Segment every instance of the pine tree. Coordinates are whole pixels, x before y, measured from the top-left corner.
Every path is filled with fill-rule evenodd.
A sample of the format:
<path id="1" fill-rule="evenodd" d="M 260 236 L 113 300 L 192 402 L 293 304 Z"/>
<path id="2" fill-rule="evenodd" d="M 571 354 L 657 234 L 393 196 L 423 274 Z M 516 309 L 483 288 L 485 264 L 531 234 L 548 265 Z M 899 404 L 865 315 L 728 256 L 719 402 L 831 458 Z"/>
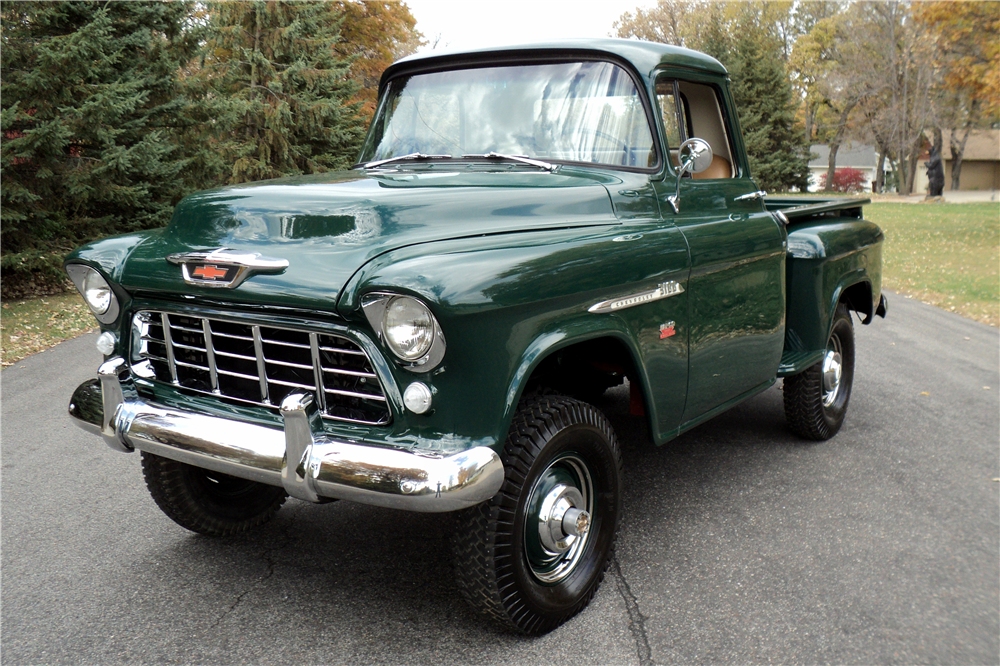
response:
<path id="1" fill-rule="evenodd" d="M 193 83 L 202 87 L 204 111 L 211 122 L 206 124 L 207 142 L 221 159 L 216 165 L 223 169 L 223 181 L 235 183 L 349 167 L 356 158 L 365 127 L 356 103 L 350 102 L 358 87 L 346 78 L 350 62 L 338 57 L 334 48 L 339 40 L 340 16 L 335 5 L 319 2 L 257 1 L 209 4 L 211 34 L 200 70 L 193 77 Z"/>
<path id="2" fill-rule="evenodd" d="M 168 220 L 172 206 L 184 191 L 183 172 L 185 165 L 173 141 L 174 127 L 186 101 L 176 94 L 176 75 L 181 65 L 193 56 L 197 46 L 194 34 L 184 29 L 191 3 L 135 2 L 4 2 L 2 8 L 2 186 L 3 296 L 10 297 L 62 282 L 61 255 L 83 241 L 99 236 L 162 225 Z"/>
<path id="3" fill-rule="evenodd" d="M 781 191 L 793 188 L 805 191 L 808 184 L 808 146 L 804 133 L 795 127 L 795 106 L 792 96 L 792 88 L 779 50 L 760 38 L 760 33 L 752 30 L 741 30 L 735 36 L 733 47 L 724 61 L 733 82 L 732 91 L 739 115 L 753 178 L 759 187 L 768 191 Z"/>
<path id="4" fill-rule="evenodd" d="M 728 15 L 721 5 L 713 9 L 709 22 L 701 36 L 700 48 L 720 61 L 728 69 L 732 82 L 731 89 L 738 112 L 753 178 L 759 187 L 768 191 L 783 191 L 793 188 L 805 191 L 808 184 L 808 143 L 804 134 L 795 127 L 795 104 L 780 45 L 775 37 L 761 21 L 761 12 L 751 3 L 730 5 Z"/>

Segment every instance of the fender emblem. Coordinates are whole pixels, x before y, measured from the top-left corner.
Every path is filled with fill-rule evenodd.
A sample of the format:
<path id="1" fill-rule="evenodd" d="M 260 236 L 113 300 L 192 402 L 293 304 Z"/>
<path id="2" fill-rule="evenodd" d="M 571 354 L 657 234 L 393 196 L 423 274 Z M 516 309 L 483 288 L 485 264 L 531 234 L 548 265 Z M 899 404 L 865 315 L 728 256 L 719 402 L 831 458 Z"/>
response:
<path id="1" fill-rule="evenodd" d="M 647 291 L 631 294 L 597 303 L 588 308 L 589 313 L 605 313 L 633 307 L 677 295 L 684 292 L 683 286 L 675 281 L 668 281 L 660 284 L 654 289 Z"/>
<path id="2" fill-rule="evenodd" d="M 672 336 L 676 334 L 675 327 L 675 321 L 670 321 L 660 325 L 660 338 L 661 340 Z"/>
<path id="3" fill-rule="evenodd" d="M 174 254 L 165 257 L 169 262 L 181 266 L 183 278 L 189 284 L 215 288 L 234 288 L 254 274 L 267 273 L 271 274 L 280 273 L 289 266 L 288 260 L 263 257 L 258 253 L 241 253 L 225 248 L 219 248 L 214 250 Z"/>

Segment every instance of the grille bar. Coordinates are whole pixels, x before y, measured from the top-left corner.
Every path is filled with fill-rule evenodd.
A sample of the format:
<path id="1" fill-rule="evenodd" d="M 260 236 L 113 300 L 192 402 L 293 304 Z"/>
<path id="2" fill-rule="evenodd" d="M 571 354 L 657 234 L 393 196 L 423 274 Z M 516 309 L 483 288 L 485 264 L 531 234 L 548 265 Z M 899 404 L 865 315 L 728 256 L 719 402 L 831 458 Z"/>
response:
<path id="1" fill-rule="evenodd" d="M 134 315 L 133 340 L 137 350 L 132 359 L 138 375 L 210 395 L 275 409 L 289 393 L 299 390 L 312 392 L 324 418 L 351 423 L 379 425 L 389 424 L 391 417 L 384 391 L 366 352 L 352 340 L 341 335 L 172 313 L 144 311 Z"/>
<path id="2" fill-rule="evenodd" d="M 162 313 L 161 318 L 169 368 L 172 383 L 177 384 L 178 382 L 176 363 L 173 352 L 173 347 L 170 329 L 169 317 L 166 313 Z"/>

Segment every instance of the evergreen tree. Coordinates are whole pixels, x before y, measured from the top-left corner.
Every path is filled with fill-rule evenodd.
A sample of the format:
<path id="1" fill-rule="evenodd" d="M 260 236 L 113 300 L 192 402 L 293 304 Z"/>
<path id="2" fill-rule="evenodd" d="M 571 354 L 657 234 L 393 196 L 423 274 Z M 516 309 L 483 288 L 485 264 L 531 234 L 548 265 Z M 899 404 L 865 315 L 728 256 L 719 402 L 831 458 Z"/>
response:
<path id="1" fill-rule="evenodd" d="M 173 205 L 183 192 L 184 164 L 173 141 L 174 127 L 185 103 L 176 93 L 176 76 L 181 65 L 192 57 L 197 46 L 194 35 L 183 27 L 191 9 L 190 3 L 138 2 L 4 2 L 0 11 L 3 55 L 2 70 L 2 242 L 3 296 L 10 297 L 61 284 L 61 256 L 80 242 L 104 235 L 163 225 L 168 220 Z"/>
<path id="2" fill-rule="evenodd" d="M 350 62 L 337 56 L 335 48 L 340 36 L 340 14 L 336 5 L 319 2 L 257 1 L 209 4 L 210 36 L 200 70 L 192 78 L 192 84 L 201 87 L 207 134 L 206 142 L 220 159 L 216 164 L 225 182 L 235 183 L 349 167 L 355 161 L 365 128 L 353 98 L 358 87 L 346 78 Z"/>
<path id="3" fill-rule="evenodd" d="M 780 51 L 775 45 L 766 43 L 759 31 L 746 29 L 735 32 L 732 48 L 722 61 L 729 71 L 732 81 L 732 91 L 739 115 L 753 178 L 759 187 L 768 191 L 781 191 L 793 188 L 805 191 L 808 185 L 808 144 L 804 133 L 795 126 L 795 104 L 790 83 Z"/>

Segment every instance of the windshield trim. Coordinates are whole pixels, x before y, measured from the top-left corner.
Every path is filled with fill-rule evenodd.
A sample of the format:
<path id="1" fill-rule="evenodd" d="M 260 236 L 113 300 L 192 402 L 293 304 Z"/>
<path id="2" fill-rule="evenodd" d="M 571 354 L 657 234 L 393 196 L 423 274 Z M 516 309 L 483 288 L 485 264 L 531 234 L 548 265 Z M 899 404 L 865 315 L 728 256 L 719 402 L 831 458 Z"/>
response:
<path id="1" fill-rule="evenodd" d="M 648 91 L 642 80 L 627 60 L 605 53 L 570 50 L 549 52 L 529 51 L 515 51 L 508 53 L 488 53 L 478 57 L 476 53 L 462 58 L 436 62 L 418 61 L 393 73 L 391 77 L 382 81 L 379 88 L 379 101 L 362 145 L 362 151 L 374 129 L 374 120 L 382 112 L 391 83 L 397 79 L 428 73 L 520 65 L 538 65 L 580 62 L 607 62 L 620 68 L 628 75 L 638 92 L 653 141 L 656 160 L 652 167 L 638 167 L 545 158 L 546 162 L 577 167 L 585 167 L 636 173 L 658 174 L 663 170 L 664 164 L 660 137 Z M 361 168 L 365 164 L 359 161 L 351 169 Z"/>

